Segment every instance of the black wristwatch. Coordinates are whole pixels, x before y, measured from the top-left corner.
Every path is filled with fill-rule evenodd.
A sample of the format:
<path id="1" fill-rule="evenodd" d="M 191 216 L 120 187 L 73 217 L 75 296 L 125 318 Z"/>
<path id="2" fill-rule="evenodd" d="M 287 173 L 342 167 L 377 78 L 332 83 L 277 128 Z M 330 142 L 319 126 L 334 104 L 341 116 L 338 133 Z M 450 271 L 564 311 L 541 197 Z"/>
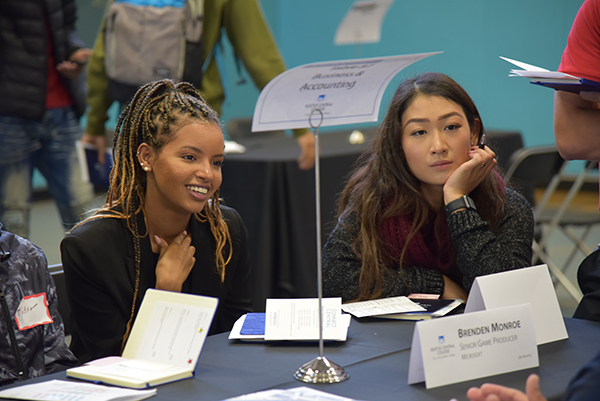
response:
<path id="1" fill-rule="evenodd" d="M 454 212 L 459 209 L 463 208 L 477 210 L 476 206 L 472 198 L 466 195 L 461 197 L 448 203 L 444 208 L 446 216 L 447 218 Z"/>

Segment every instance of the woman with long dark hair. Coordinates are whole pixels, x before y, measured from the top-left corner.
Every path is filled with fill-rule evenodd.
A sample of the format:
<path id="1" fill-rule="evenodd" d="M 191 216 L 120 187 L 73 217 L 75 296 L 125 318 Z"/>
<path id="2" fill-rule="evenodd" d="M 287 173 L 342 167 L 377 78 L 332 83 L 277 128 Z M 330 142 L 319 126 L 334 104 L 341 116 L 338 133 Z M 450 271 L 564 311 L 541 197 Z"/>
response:
<path id="1" fill-rule="evenodd" d="M 482 120 L 474 103 L 464 89 L 448 76 L 437 73 L 426 73 L 402 82 L 396 91 L 385 119 L 379 128 L 368 150 L 361 156 L 342 193 L 339 204 L 339 219 L 323 250 L 323 285 L 325 296 L 341 296 L 344 301 L 365 300 L 416 293 L 438 294 L 445 298 L 465 298 L 476 276 L 530 266 L 532 257 L 533 219 L 532 209 L 523 197 L 505 186 L 496 169 L 495 153 L 487 146 L 480 145 L 485 131 Z"/>

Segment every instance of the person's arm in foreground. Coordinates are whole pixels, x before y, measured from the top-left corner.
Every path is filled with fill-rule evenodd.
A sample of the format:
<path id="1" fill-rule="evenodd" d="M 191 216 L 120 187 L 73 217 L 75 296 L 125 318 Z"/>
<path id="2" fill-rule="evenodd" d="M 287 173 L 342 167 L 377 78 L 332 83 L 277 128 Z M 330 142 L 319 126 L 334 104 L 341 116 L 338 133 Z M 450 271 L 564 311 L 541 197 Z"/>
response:
<path id="1" fill-rule="evenodd" d="M 554 126 L 555 140 L 559 151 L 562 157 L 568 160 L 576 159 L 600 161 L 600 102 L 600 93 L 594 92 L 584 92 L 580 95 L 563 91 L 555 91 L 554 100 Z"/>
<path id="2" fill-rule="evenodd" d="M 546 401 L 546 398 L 542 394 L 539 387 L 539 376 L 532 374 L 528 378 L 526 384 L 526 394 L 520 391 L 515 389 L 499 385 L 487 383 L 478 388 L 476 387 L 470 388 L 467 392 L 467 396 L 470 401 Z"/>

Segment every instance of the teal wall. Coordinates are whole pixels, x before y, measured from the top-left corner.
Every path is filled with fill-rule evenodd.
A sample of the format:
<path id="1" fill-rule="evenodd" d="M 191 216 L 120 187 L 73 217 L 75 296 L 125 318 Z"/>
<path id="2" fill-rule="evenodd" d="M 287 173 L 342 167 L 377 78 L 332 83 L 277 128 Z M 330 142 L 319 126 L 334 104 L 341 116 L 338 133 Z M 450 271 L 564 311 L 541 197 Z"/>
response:
<path id="1" fill-rule="evenodd" d="M 381 43 L 373 44 L 335 46 L 333 40 L 337 27 L 354 0 L 260 0 L 265 14 L 288 67 L 319 61 L 439 51 L 445 52 L 418 62 L 401 72 L 391 84 L 386 93 L 380 114 L 383 115 L 391 94 L 402 78 L 426 71 L 434 71 L 446 73 L 462 84 L 475 100 L 487 129 L 520 130 L 527 146 L 553 143 L 552 122 L 553 90 L 532 85 L 524 78 L 508 78 L 511 64 L 499 59 L 500 55 L 552 69 L 557 69 L 572 22 L 583 0 L 395 0 L 384 20 Z M 225 51 L 228 98 L 223 108 L 223 120 L 251 116 L 259 92 L 250 82 L 244 85 L 235 85 L 238 80 L 230 46 L 226 42 Z M 77 0 L 80 14 L 78 30 L 85 41 L 92 47 L 104 6 L 104 0 Z"/>
<path id="2" fill-rule="evenodd" d="M 321 0 L 261 0 L 264 10 L 286 63 L 290 67 L 318 61 L 439 51 L 445 52 L 418 62 L 399 73 L 388 89 L 380 113 L 381 119 L 394 89 L 403 78 L 427 71 L 447 73 L 465 87 L 475 101 L 488 129 L 520 130 L 527 146 L 553 143 L 552 116 L 553 90 L 529 84 L 525 78 L 507 77 L 512 65 L 500 59 L 500 55 L 551 69 L 558 67 L 571 25 L 583 0 L 506 0 L 502 1 L 482 0 L 395 0 L 384 20 L 381 43 L 373 44 L 335 46 L 333 39 L 339 23 L 354 1 L 350 0 L 325 1 Z M 232 86 L 230 99 L 224 109 L 223 117 L 251 115 L 258 91 Z"/>

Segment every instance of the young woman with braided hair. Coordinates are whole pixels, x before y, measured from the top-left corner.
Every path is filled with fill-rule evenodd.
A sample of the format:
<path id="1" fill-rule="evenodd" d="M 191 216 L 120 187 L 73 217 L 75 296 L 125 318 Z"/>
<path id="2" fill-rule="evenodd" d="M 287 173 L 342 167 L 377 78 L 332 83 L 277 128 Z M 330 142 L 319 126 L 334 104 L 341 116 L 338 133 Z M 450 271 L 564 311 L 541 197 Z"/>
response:
<path id="1" fill-rule="evenodd" d="M 370 149 L 362 155 L 340 198 L 338 223 L 323 249 L 323 291 L 325 296 L 340 296 L 345 301 L 364 300 L 421 293 L 437 294 L 445 298 L 466 298 L 475 277 L 531 265 L 534 215 L 525 198 L 505 186 L 496 170 L 495 154 L 490 148 L 481 144 L 484 128 L 477 108 L 465 90 L 448 76 L 436 73 L 426 73 L 400 83 L 392 100 L 386 117 L 372 141 Z"/>
<path id="2" fill-rule="evenodd" d="M 75 327 L 70 347 L 81 362 L 109 355 L 120 355 L 146 289 L 152 288 L 212 296 L 220 300 L 209 334 L 230 330 L 236 319 L 251 310 L 249 267 L 246 240 L 247 232 L 237 211 L 219 204 L 219 189 L 222 179 L 221 170 L 224 154 L 224 141 L 217 115 L 190 84 L 162 80 L 142 86 L 119 118 L 114 137 L 114 163 L 105 205 L 71 231 L 61 242 L 61 254 Z"/>

